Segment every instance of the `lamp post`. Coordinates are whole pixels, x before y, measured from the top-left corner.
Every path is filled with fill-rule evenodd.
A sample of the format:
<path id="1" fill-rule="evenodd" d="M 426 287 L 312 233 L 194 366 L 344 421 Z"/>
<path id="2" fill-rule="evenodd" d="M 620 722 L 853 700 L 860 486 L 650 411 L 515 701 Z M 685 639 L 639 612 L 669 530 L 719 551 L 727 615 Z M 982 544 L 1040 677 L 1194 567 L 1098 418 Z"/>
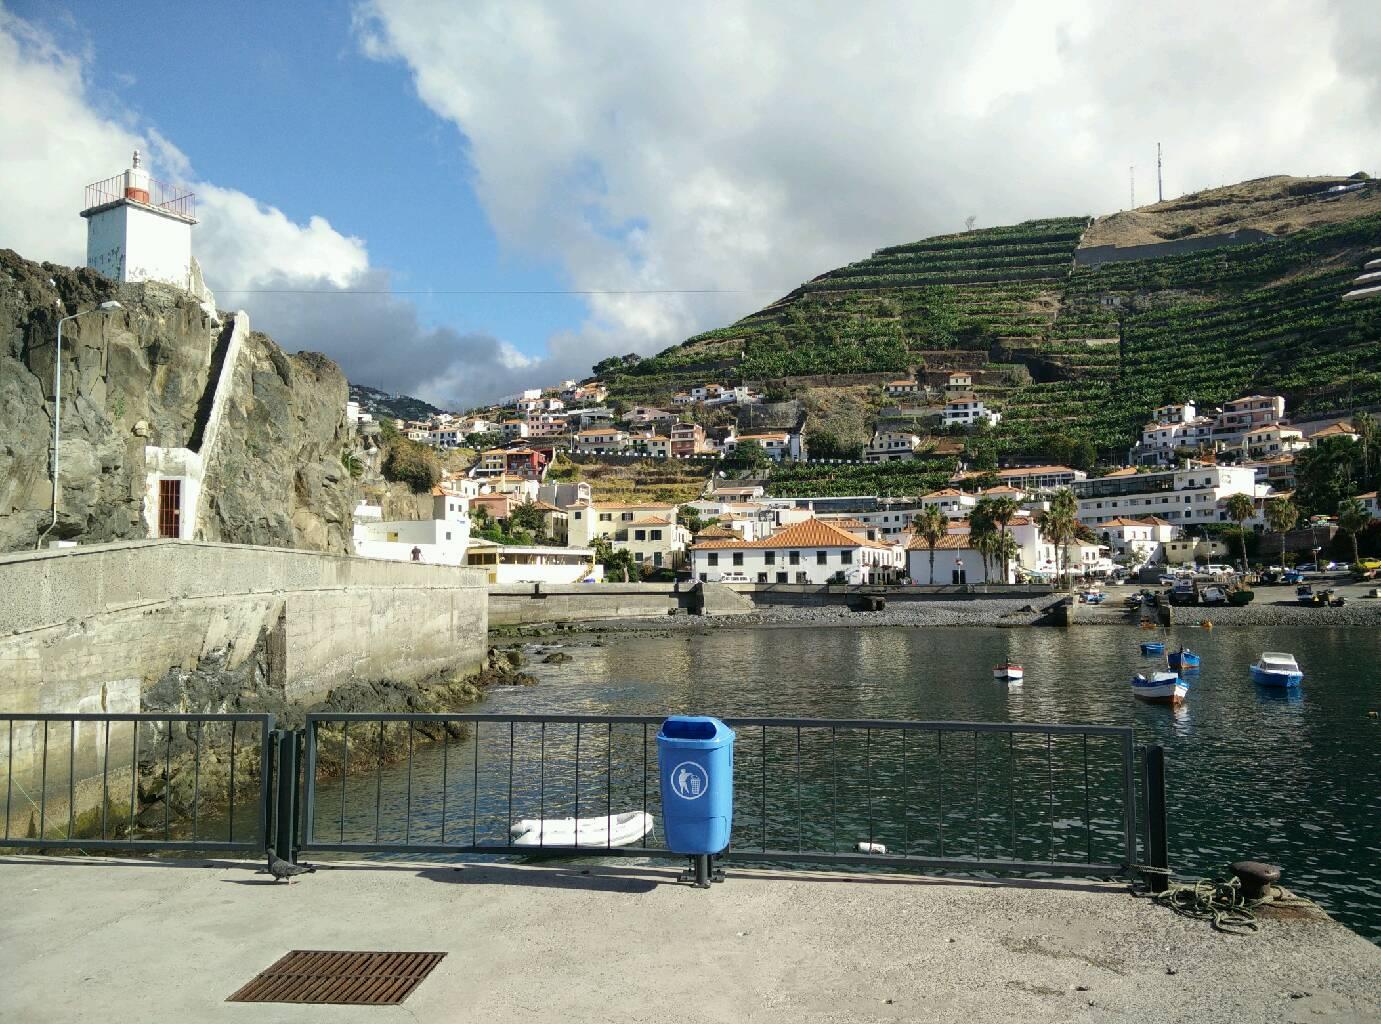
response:
<path id="1" fill-rule="evenodd" d="M 107 312 L 122 309 L 121 305 L 118 301 L 111 300 L 101 303 L 93 310 L 88 310 L 61 318 L 57 327 L 57 343 L 54 364 L 54 428 L 51 466 L 52 470 L 52 499 L 51 520 L 48 526 L 39 537 L 36 548 L 40 548 L 57 523 L 58 513 L 60 458 L 61 396 L 61 367 L 63 326 L 66 322 L 93 312 Z"/>

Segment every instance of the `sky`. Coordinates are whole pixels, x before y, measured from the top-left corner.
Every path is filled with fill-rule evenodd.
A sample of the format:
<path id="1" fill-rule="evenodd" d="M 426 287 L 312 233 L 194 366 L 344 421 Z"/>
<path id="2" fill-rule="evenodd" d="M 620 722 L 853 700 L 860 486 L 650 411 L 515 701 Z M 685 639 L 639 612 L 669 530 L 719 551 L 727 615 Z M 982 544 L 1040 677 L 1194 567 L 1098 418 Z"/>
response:
<path id="1" fill-rule="evenodd" d="M 193 188 L 199 206 L 193 248 L 222 309 L 241 309 L 289 350 L 325 351 L 353 381 L 459 408 L 577 376 L 607 354 L 651 353 L 755 310 L 809 278 L 887 245 L 960 229 L 969 215 L 982 227 L 1034 217 L 1110 213 L 1128 206 L 1128 166 L 1136 165 L 1139 203 L 1152 199 L 1156 142 L 1164 144 L 1166 197 L 1267 174 L 1381 174 L 1381 5 L 1372 0 L 1227 0 L 1139 4 L 1114 0 L 979 0 L 964 5 L 874 1 L 650 4 L 608 0 L 306 0 L 160 8 L 83 0 L 0 0 L 0 243 L 31 259 L 81 265 L 85 252 L 82 186 L 122 171 L 138 146 L 157 177 Z"/>

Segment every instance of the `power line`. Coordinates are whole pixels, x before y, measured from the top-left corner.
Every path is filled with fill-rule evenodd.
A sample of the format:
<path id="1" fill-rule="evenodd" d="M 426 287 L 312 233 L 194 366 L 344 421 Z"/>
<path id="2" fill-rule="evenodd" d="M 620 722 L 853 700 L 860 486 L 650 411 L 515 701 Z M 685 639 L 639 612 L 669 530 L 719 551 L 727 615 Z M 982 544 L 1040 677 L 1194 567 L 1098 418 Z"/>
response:
<path id="1" fill-rule="evenodd" d="M 212 287 L 216 293 L 258 294 L 345 295 L 436 296 L 552 296 L 615 295 L 723 294 L 783 294 L 782 288 L 732 289 L 652 289 L 516 290 L 458 290 L 436 289 L 417 290 L 365 289 L 290 289 L 234 288 Z"/>

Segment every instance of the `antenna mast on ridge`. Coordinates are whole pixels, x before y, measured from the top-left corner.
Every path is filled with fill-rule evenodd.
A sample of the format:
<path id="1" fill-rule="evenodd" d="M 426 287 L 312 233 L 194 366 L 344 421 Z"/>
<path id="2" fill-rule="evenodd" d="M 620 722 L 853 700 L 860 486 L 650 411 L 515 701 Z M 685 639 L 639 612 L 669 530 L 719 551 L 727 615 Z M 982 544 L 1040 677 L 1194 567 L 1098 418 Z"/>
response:
<path id="1" fill-rule="evenodd" d="M 1135 188 L 1134 165 L 1130 165 L 1129 169 L 1130 205 L 1129 209 L 1135 209 L 1136 205 L 1135 198 Z"/>
<path id="2" fill-rule="evenodd" d="M 1157 186 L 1158 202 L 1163 202 L 1162 166 L 1161 153 L 1161 143 L 1157 142 Z"/>

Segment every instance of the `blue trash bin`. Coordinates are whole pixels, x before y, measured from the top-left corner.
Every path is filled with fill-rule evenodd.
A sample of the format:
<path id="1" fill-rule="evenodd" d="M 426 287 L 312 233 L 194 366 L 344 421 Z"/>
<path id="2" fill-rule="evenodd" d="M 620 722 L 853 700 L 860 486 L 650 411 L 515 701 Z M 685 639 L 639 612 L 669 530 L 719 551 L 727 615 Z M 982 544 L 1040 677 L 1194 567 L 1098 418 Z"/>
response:
<path id="1" fill-rule="evenodd" d="M 733 730 L 716 718 L 701 716 L 672 716 L 665 720 L 657 736 L 664 828 L 667 846 L 674 853 L 692 855 L 711 855 L 720 853 L 729 844 L 733 802 Z"/>

